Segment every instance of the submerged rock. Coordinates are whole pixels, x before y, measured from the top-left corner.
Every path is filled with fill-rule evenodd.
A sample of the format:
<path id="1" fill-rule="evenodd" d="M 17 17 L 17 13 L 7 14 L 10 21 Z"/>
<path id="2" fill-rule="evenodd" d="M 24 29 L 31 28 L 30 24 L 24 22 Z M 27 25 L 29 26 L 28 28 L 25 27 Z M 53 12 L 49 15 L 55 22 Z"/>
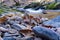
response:
<path id="1" fill-rule="evenodd" d="M 36 26 L 33 28 L 33 32 L 38 36 L 46 40 L 60 40 L 59 38 L 60 38 L 59 34 L 50 29 L 40 26 Z"/>

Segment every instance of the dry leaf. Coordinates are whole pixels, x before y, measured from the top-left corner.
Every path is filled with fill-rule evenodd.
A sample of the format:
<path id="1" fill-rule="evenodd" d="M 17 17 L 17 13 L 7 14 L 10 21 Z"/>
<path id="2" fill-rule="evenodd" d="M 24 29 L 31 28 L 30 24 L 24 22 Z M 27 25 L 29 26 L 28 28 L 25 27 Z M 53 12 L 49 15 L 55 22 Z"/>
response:
<path id="1" fill-rule="evenodd" d="M 22 33 L 31 33 L 33 31 L 30 29 L 24 29 L 19 31 Z"/>
<path id="2" fill-rule="evenodd" d="M 33 31 L 29 29 L 22 29 L 24 30 L 20 30 L 20 34 L 21 32 L 25 37 L 29 36 L 33 36 Z"/>
<path id="3" fill-rule="evenodd" d="M 4 16 L 0 18 L 0 23 L 4 23 L 7 19 L 6 16 Z"/>

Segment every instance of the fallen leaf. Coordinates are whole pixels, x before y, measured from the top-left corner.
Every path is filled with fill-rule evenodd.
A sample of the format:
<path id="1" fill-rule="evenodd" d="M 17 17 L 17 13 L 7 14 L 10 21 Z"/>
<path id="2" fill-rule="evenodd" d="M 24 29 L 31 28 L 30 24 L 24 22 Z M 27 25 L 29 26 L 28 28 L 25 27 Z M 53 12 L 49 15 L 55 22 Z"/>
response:
<path id="1" fill-rule="evenodd" d="M 3 17 L 0 17 L 0 23 L 4 23 L 7 19 L 4 15 Z"/>

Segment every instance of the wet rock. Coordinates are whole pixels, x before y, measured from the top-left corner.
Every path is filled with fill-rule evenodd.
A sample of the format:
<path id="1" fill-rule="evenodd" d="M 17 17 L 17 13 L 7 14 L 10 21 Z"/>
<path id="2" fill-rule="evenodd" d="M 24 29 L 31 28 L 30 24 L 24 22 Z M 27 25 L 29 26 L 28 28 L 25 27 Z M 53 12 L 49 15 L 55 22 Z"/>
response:
<path id="1" fill-rule="evenodd" d="M 42 38 L 46 40 L 56 40 L 60 40 L 60 39 L 59 39 L 60 35 L 52 30 L 41 26 L 35 26 L 33 29 L 33 31 L 37 36 Z"/>

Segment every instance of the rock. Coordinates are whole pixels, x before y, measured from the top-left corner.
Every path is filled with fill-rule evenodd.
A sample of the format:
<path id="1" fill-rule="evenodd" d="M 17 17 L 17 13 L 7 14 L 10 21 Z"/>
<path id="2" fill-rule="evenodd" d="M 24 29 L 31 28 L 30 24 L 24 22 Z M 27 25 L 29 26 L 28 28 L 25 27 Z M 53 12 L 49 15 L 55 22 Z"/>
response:
<path id="1" fill-rule="evenodd" d="M 7 23 L 11 25 L 12 25 L 16 22 L 9 20 L 7 20 Z"/>
<path id="2" fill-rule="evenodd" d="M 14 22 L 18 24 L 23 21 L 21 17 L 17 16 L 13 17 L 12 17 L 7 20 L 8 23 L 10 24 L 14 23 Z"/>
<path id="3" fill-rule="evenodd" d="M 43 22 L 48 21 L 48 18 L 41 18 L 42 23 Z"/>
<path id="4" fill-rule="evenodd" d="M 23 21 L 23 19 L 21 17 L 17 16 L 15 17 L 14 18 L 15 22 L 19 24 L 19 23 Z M 12 20 L 13 20 L 13 19 L 12 18 Z"/>
<path id="5" fill-rule="evenodd" d="M 9 30 L 2 27 L 0 27 L 0 31 L 8 32 L 7 31 Z"/>
<path id="6" fill-rule="evenodd" d="M 54 31 L 50 29 L 40 26 L 36 26 L 33 28 L 33 32 L 38 36 L 45 39 L 46 40 L 60 40 L 59 37 L 60 39 L 60 35 Z"/>
<path id="7" fill-rule="evenodd" d="M 18 31 L 14 29 L 11 29 L 10 27 L 9 32 L 9 33 L 14 34 L 16 34 L 17 36 L 18 32 Z"/>
<path id="8" fill-rule="evenodd" d="M 11 37 L 4 37 L 3 40 L 17 40 L 15 38 Z"/>
<path id="9" fill-rule="evenodd" d="M 4 35 L 4 37 L 10 37 L 11 36 L 7 31 Z"/>
<path id="10" fill-rule="evenodd" d="M 11 24 L 11 27 L 17 30 L 26 29 L 26 27 L 22 25 L 17 24 L 13 24 L 12 26 Z"/>
<path id="11" fill-rule="evenodd" d="M 17 36 L 18 35 L 19 37 L 19 35 L 18 31 L 13 31 L 15 30 L 8 32 L 7 31 L 4 35 L 4 37 L 8 37 Z M 21 35 L 20 34 L 20 36 L 21 36 Z"/>
<path id="12" fill-rule="evenodd" d="M 57 17 L 45 22 L 42 24 L 49 26 L 56 27 L 60 27 L 60 16 L 57 16 Z"/>

